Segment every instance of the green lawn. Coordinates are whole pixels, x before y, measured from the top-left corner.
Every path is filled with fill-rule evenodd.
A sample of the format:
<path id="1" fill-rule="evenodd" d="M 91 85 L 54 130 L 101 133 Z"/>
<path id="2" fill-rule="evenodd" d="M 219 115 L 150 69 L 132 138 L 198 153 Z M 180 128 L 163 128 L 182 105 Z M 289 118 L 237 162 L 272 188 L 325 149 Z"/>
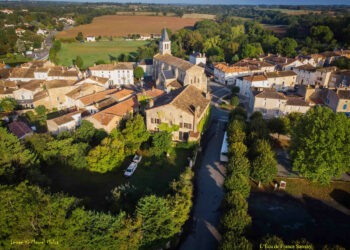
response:
<path id="1" fill-rule="evenodd" d="M 84 67 L 92 66 L 95 62 L 99 60 L 104 60 L 106 64 L 117 59 L 120 54 L 128 54 L 135 57 L 137 48 L 144 45 L 148 43 L 147 41 L 126 41 L 121 38 L 116 38 L 112 41 L 105 41 L 107 40 L 97 42 L 83 43 L 78 42 L 72 43 L 62 43 L 62 47 L 58 54 L 59 64 L 66 66 L 70 66 L 78 55 L 81 56 L 84 62 Z"/>
<path id="2" fill-rule="evenodd" d="M 109 204 L 106 197 L 111 195 L 111 190 L 116 187 L 124 184 L 129 183 L 136 187 L 137 192 L 139 196 L 150 194 L 165 195 L 169 192 L 169 184 L 181 174 L 188 165 L 188 157 L 192 156 L 194 150 L 178 147 L 173 149 L 168 159 L 165 155 L 159 158 L 152 157 L 147 150 L 140 151 L 143 158 L 137 169 L 131 178 L 124 177 L 124 171 L 131 162 L 132 157 L 128 157 L 121 166 L 112 171 L 103 174 L 91 172 L 85 169 L 74 169 L 70 167 L 63 166 L 47 167 L 43 167 L 43 171 L 49 178 L 51 182 L 47 184 L 53 192 L 62 192 L 79 198 L 83 200 L 86 207 L 99 210 L 109 210 Z M 136 204 L 130 204 L 131 207 Z"/>

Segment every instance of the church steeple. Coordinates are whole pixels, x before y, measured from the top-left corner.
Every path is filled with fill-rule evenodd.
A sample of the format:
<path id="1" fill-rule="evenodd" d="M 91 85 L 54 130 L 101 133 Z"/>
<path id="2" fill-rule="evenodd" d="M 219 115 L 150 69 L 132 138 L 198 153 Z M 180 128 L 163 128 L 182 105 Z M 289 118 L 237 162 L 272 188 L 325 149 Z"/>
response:
<path id="1" fill-rule="evenodd" d="M 162 36 L 159 43 L 159 53 L 163 55 L 166 54 L 170 54 L 171 56 L 171 42 L 169 38 L 167 33 L 166 28 L 164 28 L 162 34 Z"/>

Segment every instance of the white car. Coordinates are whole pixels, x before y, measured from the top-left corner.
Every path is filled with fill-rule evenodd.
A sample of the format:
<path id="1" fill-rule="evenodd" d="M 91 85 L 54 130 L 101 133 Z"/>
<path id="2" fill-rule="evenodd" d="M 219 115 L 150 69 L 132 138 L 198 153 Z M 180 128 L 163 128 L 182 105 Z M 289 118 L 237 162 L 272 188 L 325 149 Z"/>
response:
<path id="1" fill-rule="evenodd" d="M 133 162 L 140 163 L 140 162 L 142 158 L 142 156 L 135 154 L 135 156 L 133 158 Z"/>
<path id="2" fill-rule="evenodd" d="M 124 176 L 129 177 L 134 173 L 137 167 L 137 163 L 136 162 L 132 162 L 125 171 L 124 174 Z"/>

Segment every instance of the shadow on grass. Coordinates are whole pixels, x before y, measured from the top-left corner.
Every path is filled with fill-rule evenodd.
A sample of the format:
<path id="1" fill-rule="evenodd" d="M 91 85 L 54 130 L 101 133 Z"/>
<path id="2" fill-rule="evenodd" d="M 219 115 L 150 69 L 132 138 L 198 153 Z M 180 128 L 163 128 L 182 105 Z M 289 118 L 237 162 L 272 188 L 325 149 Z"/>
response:
<path id="1" fill-rule="evenodd" d="M 350 209 L 350 194 L 347 192 L 343 190 L 339 189 L 334 189 L 330 194 L 333 199 L 342 205 L 349 209 Z"/>
<path id="2" fill-rule="evenodd" d="M 336 244 L 346 246 L 350 245 L 350 239 L 347 234 L 350 230 L 350 216 L 326 204 L 322 201 L 304 194 L 300 199 L 284 193 L 268 193 L 259 192 L 252 193 L 248 200 L 249 202 L 249 213 L 252 218 L 252 229 L 249 234 L 250 238 L 256 240 L 268 234 L 277 236 L 288 242 L 289 241 L 304 238 L 316 246 L 321 246 L 327 244 Z"/>

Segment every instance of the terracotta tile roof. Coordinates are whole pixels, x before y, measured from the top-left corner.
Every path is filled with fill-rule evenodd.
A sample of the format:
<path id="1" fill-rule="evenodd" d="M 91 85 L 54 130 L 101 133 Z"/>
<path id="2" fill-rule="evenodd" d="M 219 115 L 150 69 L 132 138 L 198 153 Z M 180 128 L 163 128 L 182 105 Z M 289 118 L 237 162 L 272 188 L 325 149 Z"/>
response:
<path id="1" fill-rule="evenodd" d="M 265 57 L 264 56 L 263 60 L 270 63 L 283 66 L 286 65 L 290 64 L 296 61 L 298 59 L 286 57 L 282 57 L 278 55 L 270 55 Z"/>
<path id="2" fill-rule="evenodd" d="M 286 105 L 295 106 L 309 106 L 309 105 L 302 97 L 296 96 L 285 96 L 287 97 L 287 101 Z"/>
<path id="3" fill-rule="evenodd" d="M 0 64 L 0 68 L 5 68 L 7 66 L 5 64 L 1 63 Z"/>
<path id="4" fill-rule="evenodd" d="M 127 89 L 123 89 L 117 92 L 111 93 L 110 96 L 112 96 L 116 98 L 118 100 L 125 98 L 134 94 L 135 92 L 133 90 Z"/>
<path id="5" fill-rule="evenodd" d="M 80 98 L 78 99 L 85 105 L 87 105 L 99 102 L 100 101 L 107 98 L 107 95 L 111 94 L 118 91 L 119 90 L 113 89 L 109 89 L 104 91 L 103 91 L 95 93 L 95 94 L 88 95 Z"/>
<path id="6" fill-rule="evenodd" d="M 276 91 L 273 89 L 264 89 L 263 91 L 259 91 L 253 92 L 256 98 L 276 99 L 286 100 L 284 99 L 286 99 L 285 95 L 281 93 Z"/>
<path id="7" fill-rule="evenodd" d="M 28 125 L 23 122 L 19 121 L 17 121 L 10 123 L 8 126 L 10 131 L 14 134 L 19 138 L 21 138 L 27 134 L 33 133 L 32 132 L 32 131 L 28 126 Z"/>
<path id="8" fill-rule="evenodd" d="M 141 93 L 136 94 L 139 96 L 144 96 L 150 98 L 156 98 L 166 93 L 162 90 L 154 88 L 148 90 L 146 90 Z"/>
<path id="9" fill-rule="evenodd" d="M 45 84 L 48 89 L 57 88 L 66 87 L 75 85 L 76 81 L 77 80 L 48 80 L 50 81 L 45 81 Z"/>
<path id="10" fill-rule="evenodd" d="M 345 99 L 349 100 L 350 98 L 350 90 L 339 90 L 338 89 L 337 94 L 340 100 L 341 99 Z"/>
<path id="11" fill-rule="evenodd" d="M 265 74 L 267 78 L 275 78 L 284 77 L 293 76 L 297 76 L 297 72 L 296 74 L 295 72 L 291 70 L 286 70 L 288 71 L 282 71 L 270 72 L 266 72 Z"/>
<path id="12" fill-rule="evenodd" d="M 131 112 L 132 112 L 138 108 L 139 104 L 137 98 L 134 96 L 124 101 L 110 107 L 93 115 L 92 118 L 99 122 L 103 125 L 108 125 L 111 120 L 115 117 L 117 116 L 122 117 Z"/>
<path id="13" fill-rule="evenodd" d="M 73 68 L 71 69 L 69 69 L 65 67 L 59 67 L 61 68 L 54 67 L 56 68 L 51 68 L 48 74 L 48 76 L 55 77 L 78 77 L 79 75 L 79 71 Z"/>
<path id="14" fill-rule="evenodd" d="M 34 91 L 40 88 L 42 88 L 42 85 L 43 87 L 45 81 L 43 80 L 31 80 L 31 81 L 20 83 L 18 83 L 18 87 L 21 89 L 26 89 L 30 91 Z"/>
<path id="15" fill-rule="evenodd" d="M 90 79 L 94 81 L 104 85 L 109 79 L 107 78 L 100 77 L 94 76 L 90 76 L 86 79 Z"/>
<path id="16" fill-rule="evenodd" d="M 310 71 L 314 72 L 315 70 L 316 72 L 316 67 L 313 66 L 309 64 L 304 64 L 306 65 L 302 65 L 297 67 L 294 67 L 299 70 Z"/>
<path id="17" fill-rule="evenodd" d="M 5 95 L 12 94 L 15 90 L 16 89 L 7 88 L 5 91 L 5 88 L 1 86 L 0 87 L 0 93 L 1 95 Z"/>
<path id="18" fill-rule="evenodd" d="M 88 83 L 81 85 L 69 92 L 65 95 L 73 99 L 76 99 L 80 97 L 96 93 L 95 89 L 96 85 L 92 83 Z M 102 86 L 101 88 L 103 88 Z"/>
<path id="19" fill-rule="evenodd" d="M 34 102 L 45 98 L 49 96 L 47 90 L 43 90 L 39 92 L 34 95 L 33 100 Z"/>
<path id="20" fill-rule="evenodd" d="M 230 66 L 227 65 L 222 63 L 218 63 L 220 64 L 215 65 L 215 69 L 216 68 L 221 71 L 227 73 L 245 72 L 250 71 L 249 67 Z"/>
<path id="21" fill-rule="evenodd" d="M 198 106 L 200 109 L 197 116 L 199 116 L 203 113 L 210 102 L 210 100 L 206 99 L 203 95 L 201 91 L 192 85 L 187 85 L 187 86 L 174 90 L 167 94 L 160 96 L 154 103 L 153 107 L 157 107 L 169 104 L 173 105 L 177 108 L 193 115 L 195 110 Z"/>
<path id="22" fill-rule="evenodd" d="M 18 68 L 13 68 L 11 72 L 10 73 L 9 77 L 12 78 L 34 78 L 34 69 Z"/>
<path id="23" fill-rule="evenodd" d="M 175 80 L 171 82 L 167 85 L 167 87 L 171 87 L 175 89 L 183 87 L 183 85 L 179 82 L 176 80 Z"/>
<path id="24" fill-rule="evenodd" d="M 262 61 L 255 59 L 251 59 L 247 58 L 245 59 L 241 59 L 243 60 L 236 62 L 238 63 L 233 64 L 233 66 L 242 67 L 249 67 L 251 70 L 256 69 L 261 69 L 261 67 L 274 67 L 274 65 L 267 62 Z"/>
<path id="25" fill-rule="evenodd" d="M 58 117 L 53 119 L 50 119 L 58 125 L 62 125 L 75 120 L 74 119 L 72 116 L 77 114 L 80 113 L 84 112 L 84 110 L 80 110 L 78 111 L 72 112 Z"/>
<path id="26" fill-rule="evenodd" d="M 251 82 L 260 81 L 266 81 L 267 79 L 265 75 L 249 75 L 251 76 L 247 76 L 243 77 L 243 79 Z"/>
<path id="27" fill-rule="evenodd" d="M 120 63 L 112 64 L 104 64 L 96 65 L 88 68 L 91 70 L 98 71 L 105 71 L 122 70 L 133 70 L 133 63 L 127 62 L 118 62 Z"/>
<path id="28" fill-rule="evenodd" d="M 0 80 L 0 86 L 8 88 L 16 88 L 17 86 L 17 82 L 15 81 L 4 80 Z"/>
<path id="29" fill-rule="evenodd" d="M 35 72 L 41 73 L 45 73 L 49 71 L 51 69 L 47 68 L 37 68 L 36 67 Z"/>
<path id="30" fill-rule="evenodd" d="M 184 71 L 185 71 L 194 66 L 196 66 L 188 61 L 185 60 L 177 57 L 171 56 L 173 55 L 166 54 L 164 55 L 158 54 L 153 57 L 156 59 L 161 60 L 161 61 L 173 66 L 174 66 L 183 70 Z"/>
<path id="31" fill-rule="evenodd" d="M 12 70 L 12 68 L 0 68 L 0 79 L 7 79 L 9 77 Z"/>

